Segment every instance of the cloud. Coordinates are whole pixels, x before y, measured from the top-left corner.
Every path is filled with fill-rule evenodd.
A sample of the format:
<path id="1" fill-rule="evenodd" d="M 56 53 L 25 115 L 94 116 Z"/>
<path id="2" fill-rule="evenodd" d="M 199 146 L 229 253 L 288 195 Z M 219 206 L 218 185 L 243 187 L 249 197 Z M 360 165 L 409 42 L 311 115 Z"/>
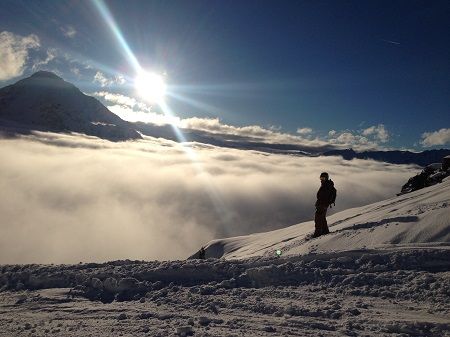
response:
<path id="1" fill-rule="evenodd" d="M 359 150 L 371 150 L 379 148 L 379 144 L 375 141 L 371 141 L 366 137 L 359 134 L 354 134 L 350 131 L 338 132 L 333 130 L 329 132 L 329 139 L 330 143 L 337 145 L 342 145 L 346 147 L 350 147 Z"/>
<path id="2" fill-rule="evenodd" d="M 68 37 L 69 38 L 73 38 L 75 37 L 77 33 L 76 29 L 72 26 L 70 25 L 66 25 L 68 26 L 64 26 L 60 27 L 60 29 L 64 36 Z"/>
<path id="3" fill-rule="evenodd" d="M 122 85 L 126 82 L 125 78 L 121 75 L 117 75 L 112 77 L 107 77 L 106 75 L 99 71 L 98 70 L 94 76 L 93 82 L 95 83 L 99 83 L 101 87 L 103 87 L 110 86 L 114 84 L 118 84 Z"/>
<path id="4" fill-rule="evenodd" d="M 154 124 L 159 126 L 164 125 L 173 125 L 177 126 L 180 125 L 180 118 L 162 114 L 157 113 L 149 111 L 135 110 L 129 106 L 117 104 L 108 106 L 108 109 L 123 119 L 132 122 L 137 122 L 142 121 L 142 122 Z"/>
<path id="5" fill-rule="evenodd" d="M 92 95 L 102 98 L 109 109 L 124 119 L 132 122 L 141 121 L 158 125 L 171 124 L 183 129 L 209 133 L 211 137 L 226 141 L 236 138 L 240 142 L 276 144 L 284 144 L 302 147 L 311 151 L 321 151 L 336 148 L 347 148 L 351 147 L 357 150 L 380 150 L 384 149 L 378 142 L 385 143 L 389 140 L 389 134 L 384 125 L 373 126 L 363 130 L 354 132 L 348 130 L 342 131 L 331 130 L 325 138 L 318 137 L 312 138 L 313 128 L 299 128 L 296 135 L 284 132 L 278 127 L 265 128 L 258 125 L 236 126 L 225 124 L 218 118 L 200 118 L 196 117 L 181 119 L 175 116 L 168 116 L 152 111 L 151 107 L 134 98 L 101 90 Z"/>
<path id="6" fill-rule="evenodd" d="M 329 146 L 329 142 L 318 138 L 312 139 L 307 138 L 297 135 L 281 132 L 271 128 L 267 129 L 257 125 L 252 125 L 239 127 L 225 124 L 218 118 L 200 118 L 194 117 L 181 120 L 181 128 L 204 131 L 220 137 L 225 135 L 241 137 L 241 141 L 245 139 L 249 142 L 263 142 L 271 144 L 286 144 L 295 145 L 313 148 L 317 148 Z"/>
<path id="7" fill-rule="evenodd" d="M 273 126 L 265 128 L 258 125 L 236 126 L 225 124 L 218 118 L 204 118 L 194 117 L 183 119 L 173 116 L 166 115 L 152 111 L 152 107 L 147 105 L 139 100 L 131 97 L 106 91 L 101 91 L 91 94 L 104 100 L 107 107 L 123 119 L 133 122 L 140 121 L 160 125 L 170 124 L 179 128 L 207 133 L 213 138 L 224 141 L 235 140 L 240 142 L 276 144 L 284 144 L 302 147 L 308 151 L 321 151 L 338 148 L 342 149 L 351 147 L 358 151 L 369 150 L 386 150 L 379 143 L 386 143 L 389 139 L 389 134 L 383 124 L 358 131 L 347 130 L 343 131 L 330 130 L 327 137 L 312 137 L 313 129 L 307 127 L 298 129 L 296 135 L 283 132 L 280 127 Z"/>
<path id="8" fill-rule="evenodd" d="M 181 145 L 170 141 L 146 137 L 141 141 L 113 143 L 87 136 L 36 132 L 21 138 L 0 140 L 0 181 L 3 190 L 0 196 L 0 263 L 75 263 L 79 261 L 102 261 L 116 259 L 169 259 L 184 258 L 196 250 L 202 244 L 214 238 L 259 232 L 284 227 L 313 218 L 315 193 L 319 186 L 318 174 L 323 171 L 329 172 L 338 189 L 337 205 L 331 212 L 370 203 L 393 196 L 407 179 L 418 172 L 413 167 L 361 160 L 346 161 L 339 157 L 297 157 L 221 148 L 194 143 Z"/>
<path id="9" fill-rule="evenodd" d="M 280 127 L 273 126 L 265 128 L 258 125 L 236 126 L 225 124 L 218 118 L 202 118 L 196 117 L 181 119 L 175 116 L 169 116 L 152 111 L 152 107 L 134 98 L 119 94 L 103 91 L 93 93 L 94 96 L 102 98 L 109 109 L 124 119 L 133 122 L 140 121 L 158 125 L 171 124 L 179 128 L 209 133 L 211 137 L 227 141 L 237 137 L 240 142 L 252 142 L 272 144 L 284 144 L 302 147 L 311 151 L 321 151 L 336 148 L 352 148 L 358 151 L 371 150 L 383 150 L 387 149 L 379 144 L 389 142 L 389 133 L 383 124 L 356 131 L 347 130 L 343 131 L 329 130 L 327 137 L 312 137 L 313 129 L 308 127 L 299 128 L 296 135 L 283 132 Z M 106 85 L 110 82 L 101 79 L 102 74 L 100 73 L 98 81 Z"/>
<path id="10" fill-rule="evenodd" d="M 120 105 L 124 105 L 130 107 L 134 107 L 138 108 L 142 110 L 149 111 L 151 110 L 151 106 L 146 105 L 146 104 L 139 101 L 134 98 L 120 94 L 112 93 L 104 91 L 98 91 L 100 92 L 95 92 L 91 95 L 103 98 L 106 102 Z"/>
<path id="11" fill-rule="evenodd" d="M 39 48 L 40 44 L 39 38 L 33 34 L 26 36 L 22 36 L 11 33 L 11 32 L 4 31 L 0 33 L 0 80 L 7 80 L 22 75 L 26 67 L 26 63 L 29 55 L 29 50 Z"/>
<path id="12" fill-rule="evenodd" d="M 181 118 L 166 115 L 152 111 L 152 107 L 131 97 L 119 94 L 103 91 L 92 93 L 92 95 L 101 98 L 106 102 L 108 109 L 123 119 L 132 122 L 140 122 L 150 123 L 161 126 L 162 125 L 172 125 L 181 126 Z"/>
<path id="13" fill-rule="evenodd" d="M 423 147 L 429 147 L 438 145 L 442 145 L 449 144 L 450 142 L 450 129 L 444 128 L 440 129 L 440 130 L 432 132 L 426 132 L 421 135 L 422 139 L 420 143 L 421 143 Z"/>
<path id="14" fill-rule="evenodd" d="M 306 127 L 302 128 L 298 128 L 296 133 L 304 135 L 312 133 L 312 128 Z"/>
<path id="15" fill-rule="evenodd" d="M 362 135 L 367 136 L 371 135 L 383 143 L 386 143 L 389 139 L 389 134 L 384 125 L 382 124 L 377 125 L 379 126 L 372 126 L 362 131 Z"/>
<path id="16" fill-rule="evenodd" d="M 55 59 L 57 55 L 57 51 L 56 50 L 52 48 L 53 49 L 48 49 L 46 53 L 46 57 L 44 59 L 38 60 L 35 61 L 32 67 L 32 70 L 35 71 L 40 70 L 42 66 L 46 65 L 50 62 Z"/>
<path id="17" fill-rule="evenodd" d="M 80 75 L 80 69 L 76 66 L 72 66 L 70 69 L 71 73 L 73 73 L 75 75 L 79 77 Z"/>
<path id="18" fill-rule="evenodd" d="M 330 130 L 328 133 L 328 140 L 331 144 L 344 146 L 349 148 L 350 147 L 360 151 L 367 150 L 383 150 L 387 149 L 380 144 L 384 144 L 388 142 L 390 137 L 389 133 L 383 124 L 380 124 L 376 126 L 372 126 L 362 130 L 356 131 L 348 130 L 342 131 Z"/>
<path id="19" fill-rule="evenodd" d="M 207 131 L 213 133 L 218 133 L 234 135 L 244 135 L 257 138 L 265 138 L 278 133 L 271 130 L 262 128 L 261 126 L 255 125 L 240 127 L 233 126 L 222 123 L 219 118 L 203 118 L 192 117 L 183 120 L 183 127 L 190 129 L 202 130 Z"/>
<path id="20" fill-rule="evenodd" d="M 94 77 L 94 82 L 100 83 L 101 87 L 104 87 L 113 83 L 115 83 L 114 82 L 106 78 L 104 74 L 99 71 L 97 71 Z"/>
<path id="21" fill-rule="evenodd" d="M 94 96 L 102 98 L 109 109 L 124 119 L 132 122 L 139 121 L 160 125 L 169 124 L 185 129 L 201 131 L 209 133 L 217 138 L 227 138 L 223 136 L 235 136 L 243 138 L 250 142 L 264 142 L 276 144 L 289 144 L 316 147 L 326 146 L 330 143 L 317 139 L 310 139 L 299 136 L 281 132 L 279 128 L 275 127 L 271 127 L 267 129 L 257 125 L 252 125 L 239 127 L 225 124 L 218 118 L 200 118 L 196 117 L 181 119 L 175 116 L 171 116 L 158 113 L 152 111 L 151 107 L 134 98 L 105 91 L 101 91 L 93 93 Z"/>

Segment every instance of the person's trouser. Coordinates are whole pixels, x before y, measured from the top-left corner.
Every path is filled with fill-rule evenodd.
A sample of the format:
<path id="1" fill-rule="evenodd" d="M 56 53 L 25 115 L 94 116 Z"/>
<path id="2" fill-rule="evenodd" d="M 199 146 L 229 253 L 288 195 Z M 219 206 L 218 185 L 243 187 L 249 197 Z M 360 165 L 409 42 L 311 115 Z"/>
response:
<path id="1" fill-rule="evenodd" d="M 321 205 L 317 205 L 319 206 L 316 206 L 315 219 L 315 229 L 314 236 L 318 236 L 329 233 L 329 231 L 326 218 L 326 214 L 328 206 Z"/>

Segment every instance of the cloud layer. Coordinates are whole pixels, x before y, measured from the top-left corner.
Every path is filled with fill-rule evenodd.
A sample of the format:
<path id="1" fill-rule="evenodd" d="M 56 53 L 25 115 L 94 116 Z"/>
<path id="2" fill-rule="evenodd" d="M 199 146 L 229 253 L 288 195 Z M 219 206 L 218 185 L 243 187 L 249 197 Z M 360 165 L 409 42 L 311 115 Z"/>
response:
<path id="1" fill-rule="evenodd" d="M 113 259 L 168 259 L 185 258 L 201 245 L 214 238 L 271 230 L 312 219 L 314 211 L 315 193 L 319 185 L 318 174 L 328 170 L 338 189 L 337 210 L 358 206 L 393 196 L 410 176 L 416 173 L 415 168 L 361 160 L 345 161 L 338 157 L 324 157 L 314 158 L 274 155 L 194 144 L 188 147 L 168 141 L 147 138 L 143 141 L 114 143 L 84 136 L 72 136 L 44 133 L 37 133 L 21 138 L 0 140 L 0 183 L 2 190 L 0 197 L 0 263 L 105 261 Z"/>

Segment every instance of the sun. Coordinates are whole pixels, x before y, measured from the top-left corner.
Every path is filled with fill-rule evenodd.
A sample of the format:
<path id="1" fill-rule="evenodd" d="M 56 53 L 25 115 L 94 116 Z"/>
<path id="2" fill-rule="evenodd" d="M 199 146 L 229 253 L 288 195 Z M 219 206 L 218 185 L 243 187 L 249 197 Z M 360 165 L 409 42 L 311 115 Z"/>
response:
<path id="1" fill-rule="evenodd" d="M 158 104 L 163 102 L 166 94 L 166 85 L 163 77 L 154 73 L 146 71 L 141 71 L 136 77 L 134 83 L 135 88 L 140 96 L 149 102 Z"/>

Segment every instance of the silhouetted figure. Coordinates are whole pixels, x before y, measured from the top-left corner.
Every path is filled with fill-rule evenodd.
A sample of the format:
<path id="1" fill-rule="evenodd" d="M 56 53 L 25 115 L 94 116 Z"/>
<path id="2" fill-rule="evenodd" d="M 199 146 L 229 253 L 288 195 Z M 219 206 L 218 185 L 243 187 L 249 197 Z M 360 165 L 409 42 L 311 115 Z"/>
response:
<path id="1" fill-rule="evenodd" d="M 315 216 L 315 231 L 312 237 L 317 237 L 329 233 L 326 217 L 326 213 L 329 206 L 335 202 L 336 194 L 336 190 L 333 181 L 329 178 L 328 173 L 324 172 L 320 174 L 321 186 L 317 193 L 317 200 L 315 205 L 316 209 Z"/>
<path id="2" fill-rule="evenodd" d="M 200 247 L 202 248 L 199 250 L 198 256 L 199 254 L 199 259 L 205 259 L 206 249 L 205 251 L 204 247 Z"/>

